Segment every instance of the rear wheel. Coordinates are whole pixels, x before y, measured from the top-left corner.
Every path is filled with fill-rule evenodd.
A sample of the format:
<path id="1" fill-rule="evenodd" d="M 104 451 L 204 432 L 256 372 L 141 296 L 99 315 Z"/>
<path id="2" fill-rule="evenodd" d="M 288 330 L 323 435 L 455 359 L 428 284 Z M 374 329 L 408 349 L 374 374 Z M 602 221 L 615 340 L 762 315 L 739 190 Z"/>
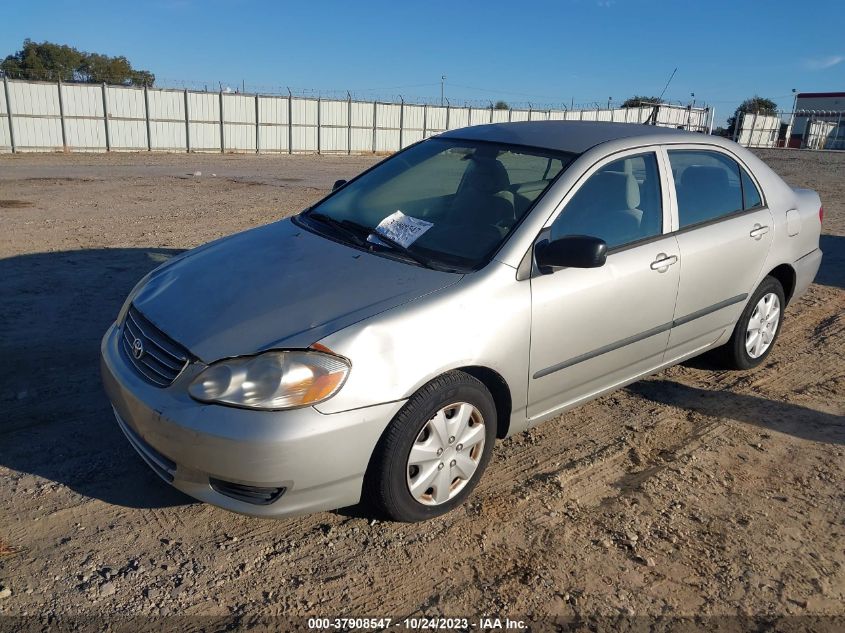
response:
<path id="1" fill-rule="evenodd" d="M 390 519 L 401 521 L 420 521 L 444 514 L 462 503 L 476 485 L 489 461 L 494 443 L 497 420 L 493 398 L 481 382 L 465 373 L 454 370 L 424 385 L 403 407 L 390 424 L 376 447 L 365 481 L 367 500 Z"/>
<path id="2" fill-rule="evenodd" d="M 728 366 L 738 369 L 750 369 L 762 363 L 771 352 L 780 330 L 785 304 L 784 292 L 781 283 L 773 277 L 766 277 L 752 296 L 735 327 L 732 337 L 720 350 L 722 358 Z"/>

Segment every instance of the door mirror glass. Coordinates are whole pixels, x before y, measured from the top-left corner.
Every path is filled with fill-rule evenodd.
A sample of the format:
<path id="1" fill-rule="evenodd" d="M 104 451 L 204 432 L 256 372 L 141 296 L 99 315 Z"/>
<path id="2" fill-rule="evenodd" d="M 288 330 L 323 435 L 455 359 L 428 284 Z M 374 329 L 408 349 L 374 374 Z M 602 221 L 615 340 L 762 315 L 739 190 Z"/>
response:
<path id="1" fill-rule="evenodd" d="M 597 237 L 577 235 L 560 238 L 552 241 L 544 240 L 535 245 L 535 260 L 541 273 L 548 274 L 556 267 L 587 268 L 596 268 L 605 265 L 607 254 L 607 245 L 605 241 Z"/>
<path id="2" fill-rule="evenodd" d="M 333 187 L 332 186 L 332 191 L 334 191 L 340 188 L 346 184 L 348 180 L 342 179 L 340 179 L 335 181 Z"/>

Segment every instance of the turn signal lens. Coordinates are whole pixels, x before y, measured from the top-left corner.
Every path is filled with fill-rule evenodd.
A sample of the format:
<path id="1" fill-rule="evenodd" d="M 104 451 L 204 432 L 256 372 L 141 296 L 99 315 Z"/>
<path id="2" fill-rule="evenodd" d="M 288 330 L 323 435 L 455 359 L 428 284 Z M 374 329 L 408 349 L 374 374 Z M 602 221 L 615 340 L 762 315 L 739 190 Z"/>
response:
<path id="1" fill-rule="evenodd" d="M 189 393 L 195 400 L 265 410 L 276 410 L 300 407 L 315 404 L 331 397 L 340 389 L 350 370 L 349 362 L 337 356 L 315 351 L 270 351 L 252 357 L 236 358 L 215 363 L 199 374 L 189 387 Z"/>
<path id="2" fill-rule="evenodd" d="M 821 224 L 823 222 L 824 212 L 823 206 L 820 206 L 819 213 L 819 218 Z"/>

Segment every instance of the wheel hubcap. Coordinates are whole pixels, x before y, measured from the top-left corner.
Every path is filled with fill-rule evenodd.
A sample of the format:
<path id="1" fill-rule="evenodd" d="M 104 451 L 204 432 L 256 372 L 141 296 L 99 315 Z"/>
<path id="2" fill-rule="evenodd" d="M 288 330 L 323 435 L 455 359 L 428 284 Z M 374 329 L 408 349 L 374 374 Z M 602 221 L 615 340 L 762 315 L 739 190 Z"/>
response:
<path id="1" fill-rule="evenodd" d="M 748 355 L 753 359 L 759 358 L 767 351 L 773 341 L 779 324 L 780 312 L 780 303 L 776 294 L 768 293 L 762 297 L 755 307 L 749 320 L 747 328 L 745 345 Z"/>
<path id="2" fill-rule="evenodd" d="M 470 403 L 460 402 L 445 406 L 436 412 L 434 416 L 425 423 L 410 450 L 406 470 L 407 485 L 412 496 L 423 505 L 440 505 L 455 497 L 473 477 L 482 456 L 485 442 L 485 424 L 480 411 Z"/>

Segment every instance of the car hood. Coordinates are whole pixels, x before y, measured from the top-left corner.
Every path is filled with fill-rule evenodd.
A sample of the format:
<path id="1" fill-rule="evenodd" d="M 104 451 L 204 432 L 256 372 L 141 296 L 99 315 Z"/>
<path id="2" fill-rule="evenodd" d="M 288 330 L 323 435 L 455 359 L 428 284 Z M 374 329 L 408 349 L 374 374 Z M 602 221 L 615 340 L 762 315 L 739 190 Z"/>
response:
<path id="1" fill-rule="evenodd" d="M 133 299 L 133 304 L 154 324 L 204 362 L 282 347 L 303 348 L 344 327 L 457 282 L 462 274 L 431 270 L 355 249 L 314 234 L 296 225 L 288 219 L 229 237 L 191 251 L 155 271 Z"/>

